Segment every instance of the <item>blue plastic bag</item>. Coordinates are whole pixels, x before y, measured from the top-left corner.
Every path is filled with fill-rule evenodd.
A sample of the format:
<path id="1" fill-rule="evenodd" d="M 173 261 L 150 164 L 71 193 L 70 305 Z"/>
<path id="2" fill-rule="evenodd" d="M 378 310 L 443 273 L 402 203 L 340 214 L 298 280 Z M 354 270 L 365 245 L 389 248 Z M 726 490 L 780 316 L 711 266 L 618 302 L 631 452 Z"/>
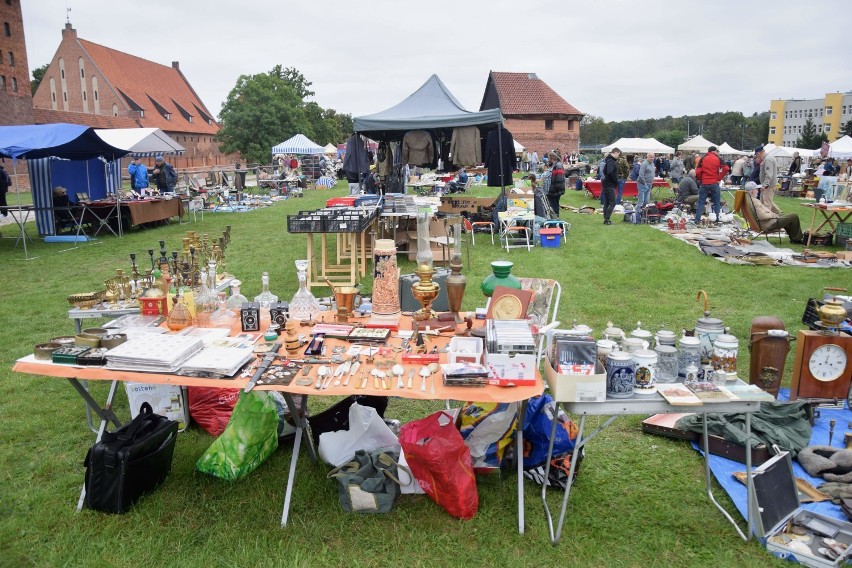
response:
<path id="1" fill-rule="evenodd" d="M 550 436 L 555 410 L 555 405 L 552 398 L 548 393 L 531 399 L 528 404 L 523 427 L 523 436 L 524 448 L 523 465 L 524 469 L 531 469 L 545 464 L 547 456 Z M 556 418 L 558 422 L 555 434 L 553 456 L 559 456 L 573 451 L 578 431 L 576 426 L 562 409 L 558 408 L 556 412 Z"/>

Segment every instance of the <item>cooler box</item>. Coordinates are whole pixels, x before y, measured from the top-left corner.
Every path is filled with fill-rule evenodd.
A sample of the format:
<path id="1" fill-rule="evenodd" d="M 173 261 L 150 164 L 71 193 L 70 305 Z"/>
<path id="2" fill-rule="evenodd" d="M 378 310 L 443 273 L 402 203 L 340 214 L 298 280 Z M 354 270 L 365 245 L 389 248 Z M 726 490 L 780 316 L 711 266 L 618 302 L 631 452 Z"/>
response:
<path id="1" fill-rule="evenodd" d="M 554 228 L 542 228 L 539 232 L 541 239 L 541 246 L 547 248 L 558 248 L 561 244 L 562 232 L 560 228 Z"/>

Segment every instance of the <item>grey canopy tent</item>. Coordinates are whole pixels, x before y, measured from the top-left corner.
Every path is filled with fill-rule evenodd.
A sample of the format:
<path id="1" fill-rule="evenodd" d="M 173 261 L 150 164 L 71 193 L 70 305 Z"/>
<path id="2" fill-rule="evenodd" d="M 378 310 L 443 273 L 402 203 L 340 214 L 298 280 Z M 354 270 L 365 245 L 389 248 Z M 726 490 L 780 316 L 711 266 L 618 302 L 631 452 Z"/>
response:
<path id="1" fill-rule="evenodd" d="M 435 131 L 445 137 L 449 136 L 454 128 L 469 126 L 475 126 L 489 130 L 493 127 L 501 128 L 504 119 L 499 108 L 473 112 L 464 108 L 437 75 L 433 74 L 424 84 L 398 104 L 380 112 L 353 118 L 353 130 L 372 139 L 382 141 L 401 141 L 407 131 L 418 130 L 428 130 Z M 502 141 L 500 151 L 502 158 Z"/>

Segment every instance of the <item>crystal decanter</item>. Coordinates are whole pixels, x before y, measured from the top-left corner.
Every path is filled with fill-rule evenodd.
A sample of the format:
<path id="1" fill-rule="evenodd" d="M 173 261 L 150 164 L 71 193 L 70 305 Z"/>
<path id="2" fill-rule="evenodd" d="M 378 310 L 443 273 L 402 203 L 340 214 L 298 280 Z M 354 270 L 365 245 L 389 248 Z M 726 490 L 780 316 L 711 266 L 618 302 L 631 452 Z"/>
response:
<path id="1" fill-rule="evenodd" d="M 269 309 L 272 303 L 278 302 L 278 297 L 270 292 L 269 287 L 269 277 L 268 272 L 263 272 L 262 277 L 262 292 L 254 298 L 254 302 L 258 302 L 261 308 Z"/>
<path id="2" fill-rule="evenodd" d="M 243 295 L 240 292 L 241 281 L 235 279 L 230 282 L 231 294 L 226 303 L 227 308 L 235 312 L 239 312 L 245 303 L 249 300 Z"/>
<path id="3" fill-rule="evenodd" d="M 289 311 L 290 319 L 305 321 L 309 321 L 318 318 L 321 310 L 319 303 L 307 287 L 307 279 L 306 272 L 308 265 L 308 260 L 296 260 L 295 264 L 298 272 L 299 288 L 293 297 L 289 305 Z"/>

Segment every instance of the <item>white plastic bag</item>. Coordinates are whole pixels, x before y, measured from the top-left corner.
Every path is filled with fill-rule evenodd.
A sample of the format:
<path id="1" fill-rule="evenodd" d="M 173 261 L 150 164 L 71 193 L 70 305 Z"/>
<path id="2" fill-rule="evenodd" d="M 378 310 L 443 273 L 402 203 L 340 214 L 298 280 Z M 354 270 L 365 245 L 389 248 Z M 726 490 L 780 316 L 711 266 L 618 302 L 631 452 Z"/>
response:
<path id="1" fill-rule="evenodd" d="M 406 467 L 398 467 L 398 477 L 400 481 L 401 494 L 425 494 L 417 479 L 411 474 L 406 460 L 404 451 L 401 451 L 398 465 Z"/>
<path id="2" fill-rule="evenodd" d="M 397 437 L 385 423 L 374 408 L 353 403 L 349 410 L 349 430 L 342 430 L 320 434 L 318 451 L 320 459 L 336 468 L 352 460 L 357 450 L 364 450 L 368 452 L 380 448 L 393 448 L 399 451 L 400 447 Z"/>

